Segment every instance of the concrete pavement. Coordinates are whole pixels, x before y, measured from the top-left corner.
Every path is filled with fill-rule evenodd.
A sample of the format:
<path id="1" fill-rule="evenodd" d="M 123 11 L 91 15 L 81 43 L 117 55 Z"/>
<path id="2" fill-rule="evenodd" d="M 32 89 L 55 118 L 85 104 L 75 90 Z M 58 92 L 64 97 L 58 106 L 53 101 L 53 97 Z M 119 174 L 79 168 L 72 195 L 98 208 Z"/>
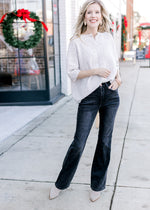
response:
<path id="1" fill-rule="evenodd" d="M 20 129 L 21 129 L 45 111 L 49 109 L 50 109 L 51 112 L 53 112 L 60 106 L 65 103 L 66 99 L 67 100 L 69 99 L 66 97 L 61 100 L 54 106 L 50 105 L 40 106 L 0 106 L 0 142 L 3 141 L 12 134 Z"/>
<path id="2" fill-rule="evenodd" d="M 48 198 L 50 186 L 54 183 L 61 167 L 63 159 L 70 144 L 73 139 L 76 121 L 77 103 L 70 97 L 66 97 L 60 102 L 47 109 L 21 129 L 17 131 L 12 135 L 0 143 L 0 210 L 58 210 L 93 210 L 135 210 L 150 209 L 150 168 L 149 164 L 150 154 L 150 136 L 150 100 L 149 87 L 150 69 L 146 68 L 140 68 L 140 63 L 138 62 L 135 64 L 124 62 L 120 64 L 123 83 L 119 90 L 121 101 L 117 115 L 113 134 L 111 160 L 108 171 L 107 184 L 106 188 L 101 194 L 100 199 L 93 203 L 89 201 L 90 177 L 90 170 L 96 144 L 98 131 L 94 123 L 93 127 L 88 140 L 77 170 L 70 187 L 62 192 L 58 198 L 50 201 Z"/>

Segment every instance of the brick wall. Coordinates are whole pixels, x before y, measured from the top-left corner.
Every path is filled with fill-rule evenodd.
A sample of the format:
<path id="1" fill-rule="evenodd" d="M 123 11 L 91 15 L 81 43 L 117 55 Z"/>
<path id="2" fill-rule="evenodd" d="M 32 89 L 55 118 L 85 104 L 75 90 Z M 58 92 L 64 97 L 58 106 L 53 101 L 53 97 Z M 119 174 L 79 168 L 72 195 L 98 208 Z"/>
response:
<path id="1" fill-rule="evenodd" d="M 133 40 L 132 41 L 133 37 L 133 0 L 127 0 L 127 12 L 126 10 L 128 23 L 127 32 L 127 50 L 132 50 L 132 46 Z"/>

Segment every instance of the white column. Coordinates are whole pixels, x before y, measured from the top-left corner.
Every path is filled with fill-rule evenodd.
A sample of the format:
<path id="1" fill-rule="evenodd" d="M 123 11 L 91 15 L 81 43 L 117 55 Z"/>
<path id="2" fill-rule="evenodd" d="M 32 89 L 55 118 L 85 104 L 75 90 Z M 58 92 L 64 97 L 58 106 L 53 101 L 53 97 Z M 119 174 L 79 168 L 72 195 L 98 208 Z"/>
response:
<path id="1" fill-rule="evenodd" d="M 69 30 L 70 22 L 69 24 L 70 16 L 71 15 L 69 9 L 70 4 L 69 0 L 60 0 L 59 3 L 59 15 L 60 33 L 60 51 L 61 69 L 61 84 L 62 84 L 61 88 L 61 92 L 67 95 L 69 90 L 68 87 L 69 81 L 66 70 L 66 60 L 67 46 L 67 42 L 70 31 Z"/>
<path id="2" fill-rule="evenodd" d="M 71 93 L 71 83 L 69 78 L 68 77 L 66 69 L 66 58 L 69 41 L 71 37 L 73 34 L 73 26 L 75 25 L 78 13 L 78 9 L 77 0 L 72 1 L 68 0 L 60 0 L 59 3 L 59 10 L 60 34 L 60 48 L 61 66 L 61 79 L 62 87 L 61 91 L 66 95 L 72 94 Z"/>

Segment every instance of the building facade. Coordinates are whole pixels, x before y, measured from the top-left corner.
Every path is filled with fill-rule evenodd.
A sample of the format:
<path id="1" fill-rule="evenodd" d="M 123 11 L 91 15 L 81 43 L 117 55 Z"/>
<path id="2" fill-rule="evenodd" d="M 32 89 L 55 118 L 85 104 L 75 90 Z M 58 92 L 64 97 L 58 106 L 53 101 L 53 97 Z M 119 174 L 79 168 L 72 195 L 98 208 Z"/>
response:
<path id="1" fill-rule="evenodd" d="M 14 48 L 6 43 L 2 31 L 2 25 L 0 25 L 0 50 L 1 54 L 0 59 L 0 105 L 11 104 L 17 104 L 21 105 L 30 104 L 52 104 L 64 95 L 68 95 L 71 94 L 71 89 L 70 80 L 68 77 L 66 70 L 66 55 L 69 42 L 74 30 L 73 26 L 74 26 L 81 6 L 84 0 L 76 0 L 72 1 L 68 0 L 0 0 L 0 18 L 4 14 L 12 11 L 24 8 L 34 12 L 39 16 L 40 20 L 46 22 L 48 29 L 47 33 L 43 28 L 43 34 L 41 39 L 37 46 L 29 50 Z M 118 53 L 118 57 L 120 57 L 121 41 L 121 16 L 125 12 L 126 4 L 125 0 L 105 0 L 105 5 L 109 12 L 114 23 L 113 35 L 115 40 Z M 14 30 L 14 35 L 23 41 L 28 39 L 33 33 L 34 28 L 34 24 L 27 20 L 27 24 L 22 20 L 18 20 L 13 24 Z"/>

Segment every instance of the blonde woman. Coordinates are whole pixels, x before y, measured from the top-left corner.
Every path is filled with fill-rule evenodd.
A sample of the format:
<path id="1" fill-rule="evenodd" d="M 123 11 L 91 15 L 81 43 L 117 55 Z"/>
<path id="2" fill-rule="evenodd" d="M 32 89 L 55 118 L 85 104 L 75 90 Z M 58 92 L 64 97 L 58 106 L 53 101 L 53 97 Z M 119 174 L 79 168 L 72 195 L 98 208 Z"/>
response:
<path id="1" fill-rule="evenodd" d="M 68 74 L 72 82 L 72 94 L 75 100 L 79 102 L 78 108 L 76 129 L 74 139 L 69 148 L 63 162 L 62 168 L 55 183 L 51 188 L 50 193 L 50 199 L 56 198 L 61 191 L 69 187 L 75 173 L 93 123 L 97 113 L 99 110 L 100 116 L 100 121 L 98 139 L 91 170 L 90 200 L 93 201 L 97 200 L 100 196 L 100 192 L 105 189 L 108 165 L 110 161 L 111 143 L 114 122 L 119 103 L 118 87 L 120 86 L 121 82 L 119 71 L 118 61 L 114 42 L 112 36 L 109 32 L 110 28 L 110 23 L 107 12 L 101 0 L 88 0 L 83 4 L 77 21 L 75 33 L 70 42 L 67 57 L 67 66 Z"/>

